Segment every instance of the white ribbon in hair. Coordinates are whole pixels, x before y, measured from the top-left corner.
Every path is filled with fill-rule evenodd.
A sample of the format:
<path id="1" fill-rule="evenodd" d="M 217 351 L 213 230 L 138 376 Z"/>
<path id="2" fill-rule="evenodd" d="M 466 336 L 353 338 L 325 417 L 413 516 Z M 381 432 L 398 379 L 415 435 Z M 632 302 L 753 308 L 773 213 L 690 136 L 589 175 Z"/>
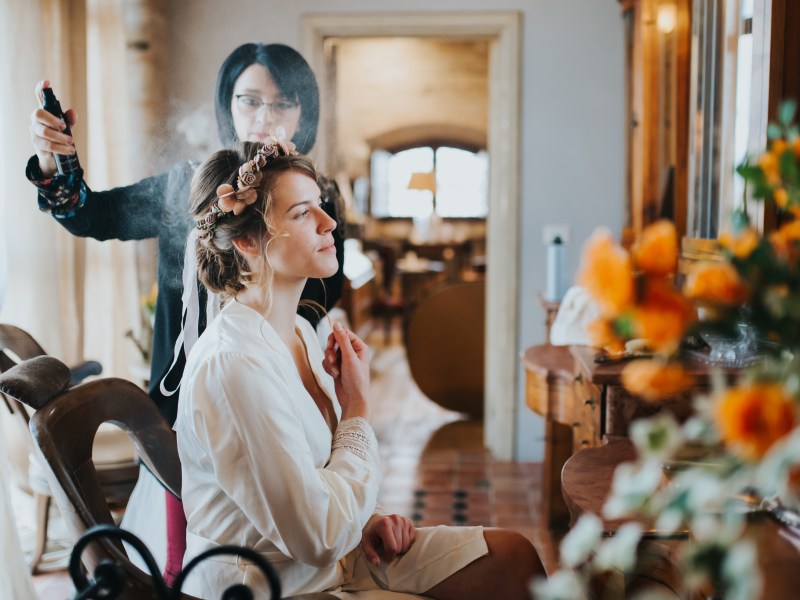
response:
<path id="1" fill-rule="evenodd" d="M 160 391 L 163 395 L 168 397 L 174 394 L 180 387 L 180 382 L 172 391 L 166 388 L 165 382 L 178 360 L 182 346 L 187 360 L 191 349 L 197 341 L 199 336 L 199 325 L 200 301 L 198 289 L 196 243 L 199 233 L 198 228 L 192 228 L 186 244 L 184 256 L 182 280 L 183 284 L 182 301 L 182 326 L 180 334 L 176 340 L 173 352 L 173 362 L 159 384 Z M 213 319 L 220 311 L 220 300 L 217 294 L 207 291 L 206 318 L 206 323 L 210 324 Z"/>

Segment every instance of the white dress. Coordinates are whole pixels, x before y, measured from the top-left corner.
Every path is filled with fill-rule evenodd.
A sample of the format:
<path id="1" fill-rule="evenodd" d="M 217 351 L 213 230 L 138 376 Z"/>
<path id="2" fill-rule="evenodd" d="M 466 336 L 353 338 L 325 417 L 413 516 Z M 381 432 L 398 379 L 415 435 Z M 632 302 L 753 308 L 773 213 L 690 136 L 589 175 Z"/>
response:
<path id="1" fill-rule="evenodd" d="M 332 449 L 333 439 L 328 425 L 301 380 L 290 351 L 264 318 L 257 312 L 233 300 L 209 326 L 190 353 L 182 381 L 176 428 L 183 473 L 182 492 L 187 521 L 187 549 L 185 563 L 202 551 L 222 543 L 249 547 L 262 554 L 279 571 L 285 596 L 305 590 L 332 588 L 343 581 L 341 560 L 360 543 L 362 528 L 374 511 L 380 478 L 377 444 L 371 429 L 362 419 L 346 447 Z M 187 582 L 186 592 L 215 598 L 230 585 L 249 581 L 257 567 L 224 558 L 202 567 Z M 334 399 L 333 381 L 321 367 L 323 356 L 311 324 L 298 316 L 296 324 L 305 342 L 311 368 L 321 388 Z M 337 419 L 342 408 L 334 401 Z M 206 586 L 223 584 L 218 591 Z"/>

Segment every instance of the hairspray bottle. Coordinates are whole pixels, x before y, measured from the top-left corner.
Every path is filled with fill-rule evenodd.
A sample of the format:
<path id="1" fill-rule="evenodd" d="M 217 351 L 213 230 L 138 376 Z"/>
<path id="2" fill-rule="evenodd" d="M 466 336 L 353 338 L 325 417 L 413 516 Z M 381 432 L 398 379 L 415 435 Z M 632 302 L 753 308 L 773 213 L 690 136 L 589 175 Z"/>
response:
<path id="1" fill-rule="evenodd" d="M 71 135 L 71 131 L 68 119 L 63 112 L 60 104 L 51 88 L 42 88 L 43 100 L 42 108 L 62 120 L 66 126 L 63 132 L 67 135 Z M 59 174 L 70 174 L 80 169 L 80 165 L 77 154 L 65 155 L 54 153 L 54 156 Z"/>

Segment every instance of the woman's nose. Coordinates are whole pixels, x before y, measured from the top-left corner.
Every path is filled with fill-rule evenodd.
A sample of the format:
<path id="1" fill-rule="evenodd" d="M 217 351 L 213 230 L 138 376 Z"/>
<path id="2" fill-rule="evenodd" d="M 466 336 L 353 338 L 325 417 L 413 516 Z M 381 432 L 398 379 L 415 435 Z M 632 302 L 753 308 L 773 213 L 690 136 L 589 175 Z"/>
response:
<path id="1" fill-rule="evenodd" d="M 337 224 L 336 220 L 331 217 L 321 206 L 319 209 L 320 217 L 319 226 L 319 230 L 323 233 L 328 233 L 332 231 L 336 228 Z"/>
<path id="2" fill-rule="evenodd" d="M 269 105 L 265 103 L 260 107 L 256 113 L 256 122 L 260 124 L 265 124 L 270 127 L 274 124 L 275 120 L 272 111 L 269 106 Z"/>

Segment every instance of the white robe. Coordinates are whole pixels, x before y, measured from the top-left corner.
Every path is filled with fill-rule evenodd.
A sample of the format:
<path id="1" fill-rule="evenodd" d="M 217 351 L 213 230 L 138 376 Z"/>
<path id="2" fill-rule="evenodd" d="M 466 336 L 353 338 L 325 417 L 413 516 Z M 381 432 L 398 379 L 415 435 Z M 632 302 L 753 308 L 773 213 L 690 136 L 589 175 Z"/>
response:
<path id="1" fill-rule="evenodd" d="M 333 450 L 333 437 L 323 416 L 304 386 L 288 348 L 260 313 L 232 300 L 209 326 L 190 353 L 181 385 L 178 415 L 175 426 L 183 473 L 182 494 L 188 525 L 185 564 L 203 550 L 225 543 L 254 548 L 277 569 L 285 595 L 336 588 L 343 580 L 343 558 L 360 544 L 362 529 L 375 509 L 380 476 L 377 442 L 370 427 L 360 420 L 357 439 Z M 205 561 L 188 579 L 184 591 L 206 598 L 218 598 L 226 588 L 239 582 L 258 587 L 264 584 L 254 565 L 224 557 Z M 301 334 L 315 379 L 333 402 L 338 419 L 341 415 L 331 379 L 322 369 L 323 354 L 310 323 L 297 316 L 296 325 Z M 264 589 L 256 589 L 258 598 Z"/>

